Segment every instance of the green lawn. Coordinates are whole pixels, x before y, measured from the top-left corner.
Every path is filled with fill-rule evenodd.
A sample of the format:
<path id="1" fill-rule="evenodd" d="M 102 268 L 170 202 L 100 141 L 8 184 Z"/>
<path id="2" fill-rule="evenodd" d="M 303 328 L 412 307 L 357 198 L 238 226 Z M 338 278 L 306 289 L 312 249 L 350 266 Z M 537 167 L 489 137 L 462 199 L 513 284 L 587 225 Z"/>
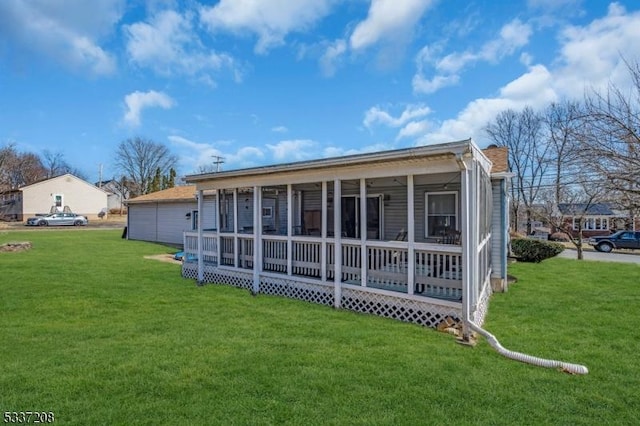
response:
<path id="1" fill-rule="evenodd" d="M 640 266 L 555 259 L 538 264 L 516 264 L 509 271 L 520 279 L 506 294 L 494 294 L 485 326 L 509 349 L 587 365 L 591 372 L 585 376 L 574 376 L 513 361 L 500 356 L 481 338 L 476 349 L 456 344 L 451 336 L 413 325 L 278 297 L 250 296 L 247 291 L 225 286 L 196 286 L 193 281 L 180 278 L 179 266 L 142 258 L 146 255 L 171 251 L 163 246 L 120 239 L 121 231 L 36 230 L 0 232 L 0 242 L 32 240 L 34 249 L 21 253 L 0 253 L 0 411 L 53 411 L 58 424 L 413 424 L 534 424 L 637 424 L 640 413 L 638 394 L 640 379 Z"/>

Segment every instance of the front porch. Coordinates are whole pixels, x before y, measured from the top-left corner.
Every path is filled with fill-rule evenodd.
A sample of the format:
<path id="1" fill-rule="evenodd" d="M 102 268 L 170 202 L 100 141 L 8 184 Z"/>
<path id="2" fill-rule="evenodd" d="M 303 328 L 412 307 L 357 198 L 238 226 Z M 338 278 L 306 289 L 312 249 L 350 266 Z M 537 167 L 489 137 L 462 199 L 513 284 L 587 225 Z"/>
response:
<path id="1" fill-rule="evenodd" d="M 187 177 L 197 185 L 199 205 L 198 221 L 208 214 L 216 216 L 216 228 L 184 233 L 185 260 L 183 275 L 205 283 L 228 284 L 248 289 L 254 294 L 274 294 L 399 319 L 435 328 L 447 316 L 462 320 L 466 317 L 482 323 L 491 289 L 491 183 L 489 177 L 490 163 L 470 141 L 445 145 L 447 149 L 426 147 L 382 153 L 386 161 L 380 161 L 380 154 L 364 154 L 341 161 L 327 160 Z M 205 190 L 216 195 L 216 212 L 201 211 Z"/>

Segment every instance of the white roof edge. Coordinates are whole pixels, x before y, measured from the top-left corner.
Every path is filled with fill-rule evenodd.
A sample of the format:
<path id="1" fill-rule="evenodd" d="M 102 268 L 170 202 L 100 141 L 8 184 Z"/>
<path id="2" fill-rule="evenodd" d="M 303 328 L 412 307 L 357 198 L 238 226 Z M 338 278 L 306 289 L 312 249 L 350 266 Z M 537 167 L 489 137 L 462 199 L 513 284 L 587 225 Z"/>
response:
<path id="1" fill-rule="evenodd" d="M 466 139 L 458 141 L 400 149 L 358 154 L 343 156 L 264 166 L 211 173 L 188 175 L 184 177 L 186 182 L 192 183 L 214 179 L 244 176 L 259 174 L 298 171 L 308 169 L 343 165 L 346 163 L 354 164 L 390 160 L 405 159 L 418 156 L 440 155 L 447 154 L 455 154 L 467 152 L 470 148 L 475 146 L 474 142 L 470 139 Z"/>
<path id="2" fill-rule="evenodd" d="M 68 176 L 77 180 L 78 181 L 98 190 L 106 194 L 109 193 L 105 190 L 92 184 L 89 182 L 74 175 L 70 173 L 66 173 L 61 175 L 46 179 L 23 186 L 17 189 L 21 191 L 24 189 L 44 184 L 49 182 L 55 180 Z"/>

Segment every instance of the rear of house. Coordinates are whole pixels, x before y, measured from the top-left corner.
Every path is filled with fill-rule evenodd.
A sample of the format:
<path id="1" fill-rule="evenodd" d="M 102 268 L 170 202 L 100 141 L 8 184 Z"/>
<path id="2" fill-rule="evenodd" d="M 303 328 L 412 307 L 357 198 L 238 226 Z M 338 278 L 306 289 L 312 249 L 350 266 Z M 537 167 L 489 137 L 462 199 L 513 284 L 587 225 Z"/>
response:
<path id="1" fill-rule="evenodd" d="M 187 176 L 186 181 L 196 185 L 199 212 L 197 231 L 184 233 L 186 260 L 183 264 L 183 275 L 204 282 L 232 285 L 249 289 L 254 293 L 275 294 L 398 319 L 434 327 L 447 317 L 482 324 L 493 285 L 501 289 L 506 280 L 507 231 L 508 217 L 507 199 L 509 178 L 506 150 L 501 148 L 483 153 L 471 140 L 452 143 L 224 172 Z M 214 198 L 214 208 L 207 209 L 204 202 L 206 196 Z M 208 228 L 205 222 L 215 217 L 215 228 Z"/>

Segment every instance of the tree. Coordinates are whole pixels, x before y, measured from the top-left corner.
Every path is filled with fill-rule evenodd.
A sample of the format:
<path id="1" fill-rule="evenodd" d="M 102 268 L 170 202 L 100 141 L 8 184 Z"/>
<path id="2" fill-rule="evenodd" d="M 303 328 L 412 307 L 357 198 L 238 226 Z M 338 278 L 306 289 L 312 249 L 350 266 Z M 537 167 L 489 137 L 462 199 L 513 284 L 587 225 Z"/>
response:
<path id="1" fill-rule="evenodd" d="M 553 176 L 553 202 L 557 205 L 563 202 L 563 191 L 568 183 L 572 182 L 580 170 L 582 156 L 579 141 L 580 119 L 583 114 L 578 103 L 570 101 L 564 101 L 550 104 L 545 111 L 543 119 L 548 146 L 548 155 L 550 171 Z"/>
<path id="2" fill-rule="evenodd" d="M 21 186 L 28 185 L 46 178 L 46 171 L 39 157 L 32 153 L 22 153 L 17 151 L 12 145 L 3 149 L 2 154 L 2 166 L 0 169 L 0 187 L 3 190 L 11 190 L 20 188 Z"/>
<path id="3" fill-rule="evenodd" d="M 47 178 L 51 178 L 68 173 L 85 180 L 87 180 L 85 173 L 79 169 L 71 166 L 64 158 L 64 155 L 58 151 L 54 153 L 48 150 L 45 150 L 42 155 L 41 160 L 43 165 L 47 171 Z"/>
<path id="4" fill-rule="evenodd" d="M 128 139 L 120 143 L 116 151 L 115 160 L 116 167 L 120 169 L 131 185 L 129 189 L 133 195 L 140 195 L 149 193 L 151 189 L 153 180 L 158 168 L 161 175 L 169 173 L 170 169 L 176 167 L 177 163 L 177 157 L 171 154 L 167 147 L 159 143 L 138 137 L 134 138 Z"/>
<path id="5" fill-rule="evenodd" d="M 514 181 L 511 187 L 513 229 L 518 229 L 518 218 L 522 207 L 524 207 L 527 222 L 526 229 L 527 234 L 531 233 L 531 223 L 534 212 L 534 204 L 537 200 L 548 165 L 547 159 L 548 145 L 541 142 L 542 126 L 542 117 L 531 108 L 527 107 L 520 112 L 509 109 L 502 112 L 484 128 L 491 140 L 499 146 L 507 146 L 509 153 L 509 163 L 510 171 L 515 174 Z"/>
<path id="6" fill-rule="evenodd" d="M 617 194 L 621 207 L 628 211 L 631 217 L 640 213 L 640 63 L 626 63 L 632 85 L 632 91 L 628 92 L 611 84 L 605 92 L 591 91 L 585 98 L 586 109 L 582 124 L 584 148 L 593 161 L 596 171 L 602 178 L 608 190 L 612 193 Z"/>

